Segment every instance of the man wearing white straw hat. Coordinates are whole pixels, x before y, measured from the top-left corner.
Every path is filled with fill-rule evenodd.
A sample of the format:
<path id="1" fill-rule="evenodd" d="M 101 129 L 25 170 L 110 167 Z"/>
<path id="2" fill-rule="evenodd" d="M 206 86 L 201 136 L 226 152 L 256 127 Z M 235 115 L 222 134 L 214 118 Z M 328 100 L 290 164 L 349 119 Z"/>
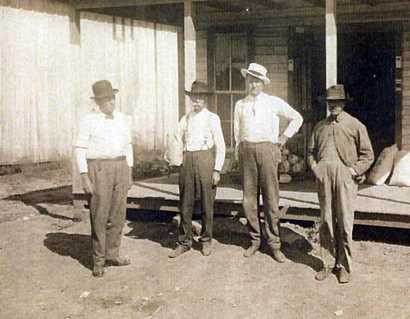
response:
<path id="1" fill-rule="evenodd" d="M 241 72 L 246 82 L 247 96 L 236 103 L 234 114 L 234 133 L 236 145 L 236 153 L 239 157 L 243 179 L 243 207 L 248 223 L 248 227 L 252 245 L 244 252 L 244 257 L 251 257 L 261 246 L 261 227 L 258 209 L 258 197 L 260 187 L 263 200 L 264 210 L 264 222 L 267 243 L 273 258 L 278 262 L 284 262 L 285 258 L 281 250 L 281 244 L 279 230 L 279 196 L 278 165 L 281 160 L 281 148 L 301 127 L 303 120 L 300 114 L 281 98 L 263 93 L 264 87 L 270 83 L 265 67 L 256 63 L 251 63 L 247 69 L 242 69 Z M 285 117 L 288 121 L 288 126 L 280 136 L 279 133 L 279 116 Z"/>
<path id="2" fill-rule="evenodd" d="M 202 230 L 201 234 L 202 252 L 203 256 L 209 256 L 212 251 L 212 238 L 214 207 L 216 188 L 220 180 L 220 174 L 225 158 L 225 144 L 222 131 L 220 118 L 214 113 L 210 112 L 207 108 L 208 97 L 210 93 L 206 84 L 200 81 L 193 81 L 191 91 L 185 91 L 185 94 L 189 96 L 192 106 L 192 111 L 183 117 L 179 123 L 177 135 L 182 142 L 184 151 L 182 166 L 180 172 L 180 207 L 181 221 L 178 231 L 178 240 L 177 247 L 169 255 L 170 258 L 175 258 L 188 251 L 192 246 L 192 217 L 195 201 L 200 199 L 202 210 Z"/>
<path id="3" fill-rule="evenodd" d="M 110 82 L 106 80 L 95 82 L 92 87 L 94 96 L 92 97 L 99 109 L 90 113 L 81 120 L 78 137 L 74 144 L 75 152 L 84 191 L 89 194 L 92 249 L 93 253 L 93 277 L 104 277 L 104 266 L 125 266 L 130 264 L 130 260 L 125 257 L 120 257 L 119 252 L 123 228 L 126 217 L 126 201 L 128 191 L 132 184 L 133 153 L 131 144 L 130 121 L 125 114 L 115 110 L 115 95 L 119 90 L 113 89 Z"/>

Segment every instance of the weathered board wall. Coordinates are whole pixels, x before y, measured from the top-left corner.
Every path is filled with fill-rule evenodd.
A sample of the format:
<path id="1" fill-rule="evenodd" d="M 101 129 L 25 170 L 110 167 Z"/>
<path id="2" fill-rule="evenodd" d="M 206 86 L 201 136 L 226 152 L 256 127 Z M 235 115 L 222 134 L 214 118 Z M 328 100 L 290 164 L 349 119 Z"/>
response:
<path id="1" fill-rule="evenodd" d="M 410 150 L 410 25 L 405 25 L 402 35 L 402 98 L 401 121 L 401 147 L 404 149 Z"/>
<path id="2" fill-rule="evenodd" d="M 18 1 L 0 0 L 0 118 L 0 165 L 7 164 L 33 163 L 71 158 L 72 144 L 79 119 L 93 107 L 91 84 L 99 79 L 109 79 L 120 91 L 117 96 L 117 108 L 133 116 L 134 143 L 139 150 L 161 150 L 165 147 L 166 134 L 176 126 L 178 119 L 178 31 L 176 27 L 84 12 L 80 15 L 80 34 L 78 43 L 72 40 L 70 21 L 76 12 L 69 4 L 54 0 Z"/>
<path id="3" fill-rule="evenodd" d="M 287 101 L 288 99 L 288 28 L 275 28 L 263 26 L 258 26 L 254 32 L 255 54 L 255 62 L 256 62 L 266 67 L 268 71 L 268 76 L 272 82 L 266 87 L 266 93 L 277 96 Z"/>

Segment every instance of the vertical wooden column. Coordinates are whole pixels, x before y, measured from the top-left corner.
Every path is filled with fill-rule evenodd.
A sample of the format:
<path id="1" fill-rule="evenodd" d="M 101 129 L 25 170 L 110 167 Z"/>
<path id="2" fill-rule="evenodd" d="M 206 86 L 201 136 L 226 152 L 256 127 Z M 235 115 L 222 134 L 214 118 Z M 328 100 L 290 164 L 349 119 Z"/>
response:
<path id="1" fill-rule="evenodd" d="M 72 6 L 70 12 L 69 18 L 70 24 L 70 40 L 71 44 L 78 45 L 82 44 L 81 43 L 80 22 L 80 11 L 76 10 L 73 5 Z M 73 1 L 70 3 L 73 4 Z"/>
<path id="2" fill-rule="evenodd" d="M 325 15 L 326 30 L 325 28 L 326 36 L 326 89 L 333 85 L 337 84 L 337 36 L 336 13 L 336 0 L 326 0 L 326 17 Z"/>
<path id="3" fill-rule="evenodd" d="M 185 89 L 190 91 L 192 82 L 196 79 L 196 32 L 194 22 L 194 9 L 192 0 L 185 0 L 184 3 L 184 61 Z M 185 101 L 185 113 L 189 112 L 190 108 L 190 104 L 188 99 L 186 96 Z"/>

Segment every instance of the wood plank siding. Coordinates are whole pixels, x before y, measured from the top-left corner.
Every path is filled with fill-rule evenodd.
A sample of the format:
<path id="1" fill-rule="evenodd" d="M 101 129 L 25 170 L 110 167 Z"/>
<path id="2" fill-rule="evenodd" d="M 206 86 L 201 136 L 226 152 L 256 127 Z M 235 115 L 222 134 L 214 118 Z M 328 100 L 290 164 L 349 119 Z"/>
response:
<path id="1" fill-rule="evenodd" d="M 117 97 L 117 109 L 133 116 L 133 128 L 134 142 L 138 151 L 160 151 L 164 149 L 167 132 L 175 127 L 179 116 L 178 34 L 183 30 L 174 26 L 116 17 L 88 12 L 81 12 L 80 17 L 68 2 L 47 0 L 25 1 L 10 1 L 0 0 L 0 103 L 0 165 L 9 164 L 32 163 L 70 159 L 72 141 L 76 136 L 79 119 L 94 107 L 92 99 L 91 84 L 99 79 L 109 79 L 120 91 Z"/>
<path id="2" fill-rule="evenodd" d="M 402 35 L 402 98 L 401 121 L 401 145 L 403 149 L 410 150 L 410 25 L 406 24 L 404 27 Z"/>

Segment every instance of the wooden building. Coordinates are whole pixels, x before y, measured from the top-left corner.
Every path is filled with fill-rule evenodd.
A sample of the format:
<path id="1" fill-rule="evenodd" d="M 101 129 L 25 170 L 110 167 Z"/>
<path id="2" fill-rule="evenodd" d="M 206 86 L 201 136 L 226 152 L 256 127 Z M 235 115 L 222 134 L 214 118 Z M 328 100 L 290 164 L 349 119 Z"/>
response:
<path id="1" fill-rule="evenodd" d="M 91 1 L 75 1 L 76 8 L 127 17 L 132 16 L 175 25 L 184 29 L 184 57 L 180 66 L 183 83 L 187 89 L 194 78 L 208 82 L 214 93 L 211 108 L 220 115 L 227 144 L 233 146 L 232 125 L 233 109 L 235 102 L 245 95 L 244 83 L 239 70 L 254 61 L 267 66 L 272 83 L 266 90 L 285 99 L 305 116 L 305 125 L 291 143 L 301 156 L 305 151 L 307 139 L 314 123 L 326 115 L 326 108 L 323 98 L 326 87 L 337 82 L 344 83 L 352 100 L 346 109 L 360 119 L 367 127 L 377 154 L 386 146 L 396 143 L 403 148 L 410 148 L 410 2 L 399 0 L 261 0 L 248 1 L 242 0 L 163 0 L 147 1 L 143 0 Z"/>
<path id="2" fill-rule="evenodd" d="M 253 61 L 266 65 L 271 81 L 266 92 L 282 97 L 304 115 L 305 124 L 290 146 L 303 156 L 313 124 L 326 115 L 326 107 L 323 98 L 326 87 L 337 82 L 344 83 L 353 101 L 347 106 L 349 111 L 367 125 L 376 153 L 387 145 L 396 143 L 402 148 L 410 148 L 410 1 L 398 0 L 124 0 L 42 0 L 34 1 L 0 0 L 0 71 L 0 164 L 59 160 L 71 157 L 71 142 L 75 135 L 79 118 L 92 107 L 90 86 L 93 81 L 103 78 L 110 79 L 120 90 L 118 108 L 134 116 L 136 149 L 161 151 L 164 147 L 167 132 L 175 126 L 179 118 L 187 109 L 183 88 L 188 88 L 195 78 L 208 82 L 214 93 L 211 108 L 220 115 L 227 144 L 232 147 L 232 122 L 234 102 L 245 95 L 244 83 L 239 71 Z"/>
<path id="3" fill-rule="evenodd" d="M 77 134 L 77 126 L 81 117 L 94 107 L 91 86 L 93 82 L 103 79 L 110 80 L 120 91 L 117 97 L 117 107 L 133 117 L 133 131 L 135 148 L 140 152 L 162 150 L 165 144 L 167 132 L 176 126 L 179 114 L 178 59 L 178 42 L 180 31 L 173 25 L 76 10 L 71 1 L 42 0 L 0 0 L 0 165 L 10 165 L 70 160 L 72 152 L 72 142 Z"/>

